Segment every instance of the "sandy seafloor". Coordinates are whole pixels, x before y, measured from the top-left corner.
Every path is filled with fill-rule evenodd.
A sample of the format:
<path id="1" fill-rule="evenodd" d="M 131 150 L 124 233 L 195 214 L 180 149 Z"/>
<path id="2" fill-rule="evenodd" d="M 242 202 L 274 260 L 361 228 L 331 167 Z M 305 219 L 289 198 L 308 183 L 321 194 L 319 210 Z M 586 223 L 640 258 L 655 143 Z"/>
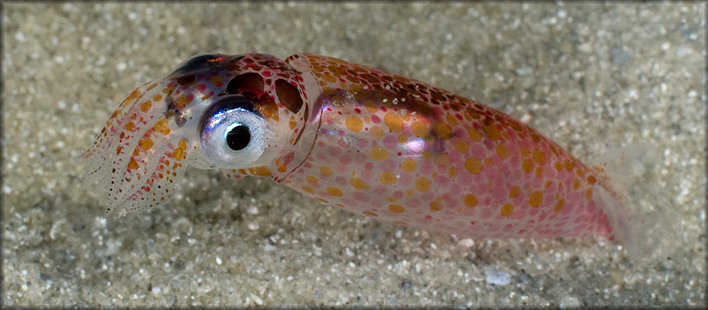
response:
<path id="1" fill-rule="evenodd" d="M 542 3 L 538 4 L 428 3 L 230 3 L 68 3 L 58 4 L 5 2 L 2 15 L 3 55 L 2 305 L 9 306 L 111 307 L 116 306 L 162 307 L 266 305 L 271 306 L 523 306 L 698 306 L 706 304 L 705 215 L 705 5 L 701 3 Z M 640 263 L 629 259 L 624 248 L 606 240 L 474 240 L 382 223 L 320 204 L 268 180 L 226 180 L 215 172 L 190 170 L 182 181 L 181 195 L 167 207 L 104 221 L 102 199 L 80 184 L 84 164 L 80 158 L 115 107 L 138 85 L 166 74 L 188 57 L 209 52 L 235 53 L 260 52 L 283 57 L 302 51 L 337 57 L 425 81 L 488 104 L 530 124 L 581 159 L 590 161 L 613 148 L 640 141 L 653 146 L 660 159 L 651 173 L 634 180 L 632 197 L 648 216 L 632 218 L 635 224 L 657 226 L 648 233 L 653 254 Z"/>

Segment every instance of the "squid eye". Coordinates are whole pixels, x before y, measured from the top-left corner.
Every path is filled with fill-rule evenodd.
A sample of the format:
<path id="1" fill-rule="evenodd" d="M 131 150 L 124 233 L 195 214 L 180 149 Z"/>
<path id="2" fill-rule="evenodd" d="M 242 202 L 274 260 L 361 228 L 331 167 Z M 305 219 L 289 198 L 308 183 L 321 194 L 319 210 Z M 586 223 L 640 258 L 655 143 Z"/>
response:
<path id="1" fill-rule="evenodd" d="M 263 153 L 266 146 L 267 128 L 265 121 L 254 109 L 250 100 L 240 95 L 230 95 L 214 103 L 207 109 L 200 126 L 200 142 L 205 156 L 212 165 L 223 168 L 237 168 L 246 167 L 258 160 Z"/>
<path id="2" fill-rule="evenodd" d="M 250 131 L 248 127 L 238 124 L 234 126 L 229 130 L 226 136 L 226 141 L 228 145 L 232 150 L 236 151 L 241 150 L 247 147 L 249 143 L 251 138 Z"/>

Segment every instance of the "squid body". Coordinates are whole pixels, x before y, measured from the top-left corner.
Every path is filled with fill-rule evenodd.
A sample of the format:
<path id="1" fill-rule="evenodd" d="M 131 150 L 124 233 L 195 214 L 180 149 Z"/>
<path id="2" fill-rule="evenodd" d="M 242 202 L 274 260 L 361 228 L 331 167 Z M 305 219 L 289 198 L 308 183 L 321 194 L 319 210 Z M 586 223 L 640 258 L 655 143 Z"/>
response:
<path id="1" fill-rule="evenodd" d="M 480 238 L 598 236 L 613 239 L 625 238 L 627 223 L 622 211 L 622 196 L 613 191 L 599 168 L 591 169 L 530 127 L 494 109 L 427 84 L 338 59 L 308 54 L 297 54 L 283 60 L 264 54 L 204 55 L 192 58 L 164 78 L 145 84 L 131 93 L 112 115 L 92 146 L 84 155 L 87 160 L 87 180 L 106 193 L 107 212 L 124 213 L 164 205 L 176 191 L 175 184 L 187 166 L 220 169 L 230 177 L 255 176 L 270 178 L 318 200 L 345 210 L 404 225 Z"/>

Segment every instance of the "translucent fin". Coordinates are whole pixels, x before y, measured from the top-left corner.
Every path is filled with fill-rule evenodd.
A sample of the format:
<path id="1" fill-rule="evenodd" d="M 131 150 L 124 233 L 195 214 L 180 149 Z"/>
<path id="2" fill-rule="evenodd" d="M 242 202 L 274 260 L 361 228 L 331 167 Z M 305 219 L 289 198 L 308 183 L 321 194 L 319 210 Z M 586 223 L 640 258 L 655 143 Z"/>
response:
<path id="1" fill-rule="evenodd" d="M 651 182 L 652 173 L 661 165 L 661 155 L 658 150 L 645 143 L 635 143 L 627 146 L 611 150 L 596 159 L 594 167 L 607 177 L 603 182 L 605 186 L 596 191 L 595 197 L 605 211 L 613 227 L 615 239 L 626 249 L 631 259 L 636 262 L 648 261 L 656 252 L 656 246 L 669 246 L 680 230 L 678 226 L 676 212 L 670 205 L 665 197 L 660 196 L 655 184 Z M 616 205 L 619 199 L 620 205 Z"/>

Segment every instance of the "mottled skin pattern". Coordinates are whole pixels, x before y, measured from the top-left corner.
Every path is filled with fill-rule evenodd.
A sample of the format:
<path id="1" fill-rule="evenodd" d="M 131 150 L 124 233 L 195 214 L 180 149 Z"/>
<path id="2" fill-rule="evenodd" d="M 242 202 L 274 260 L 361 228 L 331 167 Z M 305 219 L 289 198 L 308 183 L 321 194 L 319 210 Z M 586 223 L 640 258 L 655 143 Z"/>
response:
<path id="1" fill-rule="evenodd" d="M 333 58 L 306 54 L 293 55 L 283 61 L 267 55 L 247 54 L 236 56 L 213 55 L 197 57 L 163 79 L 140 87 L 130 95 L 113 115 L 86 156 L 89 160 L 88 179 L 108 189 L 108 210 L 130 211 L 163 205 L 174 191 L 174 179 L 182 173 L 186 163 L 201 168 L 215 167 L 208 163 L 209 154 L 200 149 L 200 124 L 211 105 L 221 97 L 236 94 L 245 96 L 265 121 L 269 131 L 265 151 L 252 164 L 221 167 L 231 178 L 249 175 L 266 176 L 328 204 L 353 212 L 396 223 L 473 237 L 501 238 L 512 237 L 602 236 L 614 239 L 613 228 L 621 224 L 621 199 L 608 187 L 606 178 L 596 169 L 590 169 L 556 144 L 526 125 L 492 108 L 420 82 Z"/>

